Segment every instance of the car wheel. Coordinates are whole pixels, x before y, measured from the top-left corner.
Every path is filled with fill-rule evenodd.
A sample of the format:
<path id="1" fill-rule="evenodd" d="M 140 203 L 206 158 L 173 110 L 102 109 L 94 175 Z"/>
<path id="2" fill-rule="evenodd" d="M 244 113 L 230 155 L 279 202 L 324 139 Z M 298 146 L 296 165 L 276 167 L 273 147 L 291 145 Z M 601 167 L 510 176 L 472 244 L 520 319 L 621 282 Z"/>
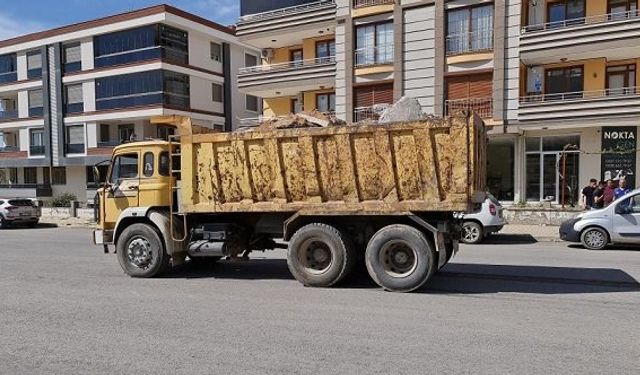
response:
<path id="1" fill-rule="evenodd" d="M 462 235 L 461 242 L 468 244 L 477 244 L 481 242 L 484 238 L 483 230 L 482 226 L 478 223 L 469 221 L 464 223 L 462 227 Z"/>
<path id="2" fill-rule="evenodd" d="M 608 233 L 604 229 L 596 227 L 591 227 L 593 228 L 588 228 L 582 232 L 581 237 L 581 241 L 584 247 L 590 250 L 600 250 L 604 248 L 608 243 Z"/>

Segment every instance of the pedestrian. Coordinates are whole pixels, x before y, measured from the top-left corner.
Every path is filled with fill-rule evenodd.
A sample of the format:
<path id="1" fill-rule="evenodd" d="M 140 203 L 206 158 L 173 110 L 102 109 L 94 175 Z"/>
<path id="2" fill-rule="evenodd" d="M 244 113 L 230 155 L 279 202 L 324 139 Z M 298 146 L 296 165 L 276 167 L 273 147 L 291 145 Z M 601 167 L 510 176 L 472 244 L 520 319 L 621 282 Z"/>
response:
<path id="1" fill-rule="evenodd" d="M 617 199 L 625 195 L 631 191 L 626 186 L 626 181 L 623 176 L 619 181 L 619 187 L 615 189 L 614 194 L 615 199 Z"/>
<path id="2" fill-rule="evenodd" d="M 604 191 L 606 187 L 604 181 L 599 181 L 597 187 L 594 189 L 593 194 L 593 206 L 591 206 L 595 209 L 599 209 L 604 208 Z"/>
<path id="3" fill-rule="evenodd" d="M 593 194 L 595 189 L 597 185 L 597 180 L 593 178 L 589 180 L 589 185 L 585 186 L 582 190 L 581 197 L 581 203 L 583 210 L 590 210 L 593 205 L 593 198 L 594 198 Z"/>
<path id="4" fill-rule="evenodd" d="M 604 207 L 605 207 L 611 204 L 615 198 L 615 187 L 614 182 L 612 179 L 608 179 L 604 191 L 603 197 L 603 201 Z"/>

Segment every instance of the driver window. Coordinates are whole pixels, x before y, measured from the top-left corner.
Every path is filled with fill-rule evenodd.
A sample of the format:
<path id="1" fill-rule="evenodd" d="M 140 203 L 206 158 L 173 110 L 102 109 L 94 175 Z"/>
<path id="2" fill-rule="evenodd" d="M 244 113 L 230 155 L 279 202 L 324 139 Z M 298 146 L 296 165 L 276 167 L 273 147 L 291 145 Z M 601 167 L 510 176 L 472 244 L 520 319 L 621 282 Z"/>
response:
<path id="1" fill-rule="evenodd" d="M 115 159 L 113 163 L 112 172 L 110 182 L 114 185 L 120 185 L 123 180 L 128 179 L 134 179 L 138 177 L 138 154 L 125 154 L 123 155 L 118 155 Z"/>

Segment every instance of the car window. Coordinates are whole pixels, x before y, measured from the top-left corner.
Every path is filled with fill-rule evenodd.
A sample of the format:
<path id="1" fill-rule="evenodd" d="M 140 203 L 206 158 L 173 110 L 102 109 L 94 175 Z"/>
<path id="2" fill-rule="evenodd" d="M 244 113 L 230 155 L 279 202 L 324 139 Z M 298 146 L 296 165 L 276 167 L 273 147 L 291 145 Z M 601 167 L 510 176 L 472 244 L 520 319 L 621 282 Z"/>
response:
<path id="1" fill-rule="evenodd" d="M 32 200 L 24 199 L 17 199 L 13 200 L 10 200 L 8 201 L 9 205 L 19 207 L 27 207 L 34 206 L 34 202 Z"/>
<path id="2" fill-rule="evenodd" d="M 132 153 L 134 154 L 126 154 L 117 156 L 114 160 L 112 168 L 112 172 L 110 182 L 115 185 L 119 185 L 123 180 L 128 179 L 133 179 L 138 177 L 138 154 Z"/>
<path id="3" fill-rule="evenodd" d="M 640 193 L 631 197 L 625 199 L 618 202 L 616 212 L 625 214 L 634 213 L 640 213 Z"/>
<path id="4" fill-rule="evenodd" d="M 154 166 L 154 154 L 151 152 L 146 152 L 144 155 L 143 173 L 145 177 L 149 177 L 153 176 L 155 167 Z"/>
<path id="5" fill-rule="evenodd" d="M 161 152 L 159 158 L 159 174 L 163 176 L 168 176 L 170 175 L 169 154 L 169 153 L 165 151 L 166 152 Z"/>

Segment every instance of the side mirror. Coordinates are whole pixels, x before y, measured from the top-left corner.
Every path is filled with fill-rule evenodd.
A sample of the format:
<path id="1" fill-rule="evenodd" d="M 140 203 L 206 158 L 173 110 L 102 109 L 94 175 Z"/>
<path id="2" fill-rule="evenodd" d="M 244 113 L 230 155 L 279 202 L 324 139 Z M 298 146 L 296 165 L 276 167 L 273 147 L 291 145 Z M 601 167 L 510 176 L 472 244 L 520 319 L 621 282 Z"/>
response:
<path id="1" fill-rule="evenodd" d="M 92 169 L 93 173 L 94 181 L 99 184 L 100 182 L 101 184 L 101 179 L 100 172 L 98 167 L 94 165 Z"/>

